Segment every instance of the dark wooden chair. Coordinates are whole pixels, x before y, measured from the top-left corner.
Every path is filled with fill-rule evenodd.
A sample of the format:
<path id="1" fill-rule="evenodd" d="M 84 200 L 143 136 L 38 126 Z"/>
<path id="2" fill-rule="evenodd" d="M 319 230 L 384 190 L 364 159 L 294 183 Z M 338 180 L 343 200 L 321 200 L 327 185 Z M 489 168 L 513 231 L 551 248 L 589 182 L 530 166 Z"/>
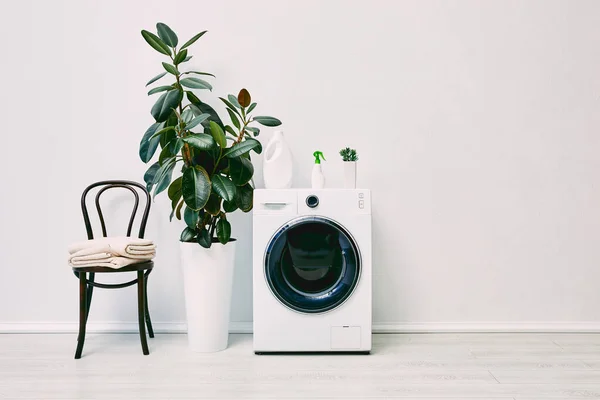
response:
<path id="1" fill-rule="evenodd" d="M 74 274 L 79 278 L 80 298 L 80 306 L 78 344 L 75 355 L 75 359 L 81 358 L 85 337 L 87 320 L 89 315 L 93 291 L 94 287 L 106 289 L 116 289 L 131 286 L 137 283 L 138 287 L 138 315 L 139 331 L 143 353 L 148 356 L 149 352 L 146 336 L 145 325 L 147 325 L 149 337 L 153 338 L 154 334 L 148 309 L 147 288 L 148 277 L 154 266 L 153 261 L 144 261 L 116 269 L 105 267 L 73 267 Z M 126 189 L 133 194 L 134 204 L 127 230 L 127 236 L 130 236 L 137 213 L 140 201 L 140 192 L 144 196 L 145 203 L 141 219 L 138 237 L 143 239 L 151 204 L 151 198 L 147 190 L 142 184 L 133 181 L 109 180 L 94 183 L 85 189 L 81 198 L 81 206 L 88 239 L 95 239 L 89 216 L 86 201 L 88 193 L 95 188 L 99 188 L 95 198 L 95 204 L 100 222 L 103 237 L 107 237 L 107 232 L 103 214 L 100 205 L 100 196 L 109 189 L 118 188 Z M 121 273 L 123 272 L 137 272 L 137 278 L 127 282 L 115 284 L 107 284 L 94 281 L 96 273 Z"/>

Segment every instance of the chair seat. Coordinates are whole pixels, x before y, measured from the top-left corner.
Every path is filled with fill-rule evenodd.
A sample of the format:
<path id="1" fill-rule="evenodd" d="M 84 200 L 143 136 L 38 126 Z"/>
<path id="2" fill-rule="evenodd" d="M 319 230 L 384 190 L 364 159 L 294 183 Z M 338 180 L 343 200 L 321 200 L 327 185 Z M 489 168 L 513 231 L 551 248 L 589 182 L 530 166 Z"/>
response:
<path id="1" fill-rule="evenodd" d="M 77 267 L 72 267 L 74 272 L 83 272 L 104 273 L 127 272 L 143 271 L 147 270 L 151 270 L 154 266 L 154 262 L 150 260 L 148 261 L 143 261 L 125 266 L 120 268 L 115 268 L 95 266 Z"/>

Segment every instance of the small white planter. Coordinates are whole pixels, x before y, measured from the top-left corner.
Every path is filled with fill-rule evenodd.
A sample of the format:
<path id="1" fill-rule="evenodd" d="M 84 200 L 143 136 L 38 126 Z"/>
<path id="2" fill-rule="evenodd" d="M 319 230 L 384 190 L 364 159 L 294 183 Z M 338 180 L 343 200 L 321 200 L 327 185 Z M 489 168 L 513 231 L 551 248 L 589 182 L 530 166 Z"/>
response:
<path id="1" fill-rule="evenodd" d="M 349 189 L 356 189 L 356 169 L 357 161 L 343 161 L 344 167 L 344 188 Z"/>
<path id="2" fill-rule="evenodd" d="M 228 344 L 230 309 L 232 293 L 233 275 L 235 256 L 235 240 L 224 245 L 214 242 L 209 250 L 196 243 L 188 243 L 180 242 L 182 268 L 183 272 L 189 347 L 193 352 L 216 352 L 226 349 Z"/>

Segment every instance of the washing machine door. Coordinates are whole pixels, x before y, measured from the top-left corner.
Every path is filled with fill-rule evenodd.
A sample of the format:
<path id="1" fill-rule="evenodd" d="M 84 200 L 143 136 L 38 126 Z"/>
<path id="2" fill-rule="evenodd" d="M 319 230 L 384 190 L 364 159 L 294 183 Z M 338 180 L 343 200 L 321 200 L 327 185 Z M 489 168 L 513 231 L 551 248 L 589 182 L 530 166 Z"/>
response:
<path id="1" fill-rule="evenodd" d="M 338 223 L 328 218 L 317 216 L 307 216 L 292 221 L 280 229 L 273 237 L 267 247 L 264 264 L 266 280 L 272 292 L 281 303 L 293 310 L 304 313 L 319 313 L 331 310 L 342 304 L 352 293 L 358 282 L 361 270 L 359 249 L 349 232 Z"/>

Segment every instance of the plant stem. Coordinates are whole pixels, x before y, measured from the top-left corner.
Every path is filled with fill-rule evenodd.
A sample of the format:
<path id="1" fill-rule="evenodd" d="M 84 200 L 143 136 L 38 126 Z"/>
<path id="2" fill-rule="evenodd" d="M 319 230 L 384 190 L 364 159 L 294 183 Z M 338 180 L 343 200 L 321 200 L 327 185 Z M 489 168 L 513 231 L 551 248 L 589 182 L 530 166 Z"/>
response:
<path id="1" fill-rule="evenodd" d="M 245 132 L 245 129 L 250 122 L 253 122 L 245 119 L 245 116 L 242 120 L 244 124 L 241 129 L 237 139 L 235 143 L 237 144 L 241 142 L 243 140 Z"/>
<path id="2" fill-rule="evenodd" d="M 185 165 L 188 167 L 190 166 L 192 161 L 191 152 L 189 145 L 185 142 L 182 149 L 182 154 Z M 180 78 L 180 74 L 178 74 L 174 77 L 176 77 L 176 82 L 179 90 L 181 90 Z M 180 115 L 183 113 L 182 99 L 179 103 L 178 106 Z M 184 131 L 181 131 L 181 136 L 184 137 Z M 180 129 L 183 128 L 180 124 Z M 171 58 L 174 60 L 172 56 Z"/>
<path id="3" fill-rule="evenodd" d="M 210 225 L 211 226 L 210 230 L 210 234 L 211 242 L 212 240 L 216 226 L 217 218 L 218 217 L 214 216 L 210 218 L 212 219 L 211 220 Z"/>

